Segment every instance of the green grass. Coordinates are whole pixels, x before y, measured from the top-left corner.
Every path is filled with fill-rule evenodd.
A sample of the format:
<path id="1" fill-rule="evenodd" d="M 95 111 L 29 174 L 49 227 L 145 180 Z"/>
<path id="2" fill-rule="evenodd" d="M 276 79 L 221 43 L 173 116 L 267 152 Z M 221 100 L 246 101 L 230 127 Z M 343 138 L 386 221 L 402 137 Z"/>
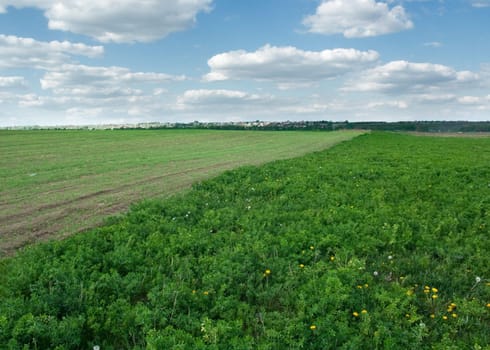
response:
<path id="1" fill-rule="evenodd" d="M 8 253 L 27 243 L 54 237 L 61 237 L 100 224 L 106 217 L 127 209 L 131 203 L 146 198 L 166 197 L 190 187 L 193 182 L 214 176 L 225 170 L 248 164 L 260 164 L 277 159 L 288 158 L 323 149 L 359 134 L 358 132 L 269 132 L 185 130 L 129 131 L 0 131 L 0 223 L 2 230 L 0 253 Z"/>
<path id="2" fill-rule="evenodd" d="M 128 213 L 95 230 L 60 241 L 30 247 L 16 257 L 0 260 L 0 343 L 9 349 L 36 348 L 86 349 L 98 344 L 103 349 L 481 349 L 490 349 L 490 183 L 490 139 L 436 138 L 378 133 L 372 133 L 340 144 L 328 150 L 289 160 L 277 161 L 258 167 L 243 167 L 197 184 L 187 193 L 164 200 L 142 202 Z"/>

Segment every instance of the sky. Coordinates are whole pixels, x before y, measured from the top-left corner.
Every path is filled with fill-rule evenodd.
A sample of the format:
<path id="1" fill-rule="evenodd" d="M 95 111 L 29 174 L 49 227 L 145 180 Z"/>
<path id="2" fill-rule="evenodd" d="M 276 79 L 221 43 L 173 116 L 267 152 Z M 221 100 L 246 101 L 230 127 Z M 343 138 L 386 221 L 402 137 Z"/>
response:
<path id="1" fill-rule="evenodd" d="M 86 125 L 152 122 L 200 122 L 317 120 L 343 121 L 490 120 L 490 0 L 130 0 L 0 0 L 0 126 L 44 125 Z"/>

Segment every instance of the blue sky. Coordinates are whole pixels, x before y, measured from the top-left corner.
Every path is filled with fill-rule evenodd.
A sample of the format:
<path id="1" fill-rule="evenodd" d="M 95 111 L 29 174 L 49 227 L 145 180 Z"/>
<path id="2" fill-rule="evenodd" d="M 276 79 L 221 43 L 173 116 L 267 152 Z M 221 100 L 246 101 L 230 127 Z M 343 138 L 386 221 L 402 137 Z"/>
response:
<path id="1" fill-rule="evenodd" d="M 0 0 L 0 126 L 25 125 L 55 125 L 190 121 L 305 120 L 395 121 L 400 120 L 490 120 L 490 0 L 170 0 L 65 0 Z"/>

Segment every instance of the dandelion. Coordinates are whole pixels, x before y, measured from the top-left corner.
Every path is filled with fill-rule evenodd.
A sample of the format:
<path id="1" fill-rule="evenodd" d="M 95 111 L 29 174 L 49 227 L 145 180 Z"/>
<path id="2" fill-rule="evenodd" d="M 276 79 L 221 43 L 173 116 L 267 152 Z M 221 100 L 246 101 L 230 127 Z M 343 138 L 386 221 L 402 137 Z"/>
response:
<path id="1" fill-rule="evenodd" d="M 408 291 L 407 289 L 406 295 L 408 296 L 412 296 L 414 293 L 413 289 L 409 289 Z"/>
<path id="2" fill-rule="evenodd" d="M 410 318 L 411 317 L 410 314 L 407 313 L 405 316 L 406 318 Z"/>
<path id="3" fill-rule="evenodd" d="M 391 256 L 390 254 L 388 257 L 388 260 L 392 260 L 393 258 L 392 254 Z"/>
<path id="4" fill-rule="evenodd" d="M 266 269 L 264 273 L 265 276 L 267 276 L 271 274 L 271 270 L 270 269 Z"/>
<path id="5" fill-rule="evenodd" d="M 366 314 L 369 312 L 365 309 L 364 308 L 361 312 L 361 314 Z"/>
<path id="6" fill-rule="evenodd" d="M 192 290 L 192 294 L 196 294 L 196 290 Z"/>
<path id="7" fill-rule="evenodd" d="M 364 283 L 364 287 L 367 288 L 370 286 L 366 283 L 365 285 Z"/>
<path id="8" fill-rule="evenodd" d="M 361 285 L 357 285 L 357 287 L 358 289 L 362 289 L 364 287 Z"/>
<path id="9" fill-rule="evenodd" d="M 355 317 L 358 317 L 359 315 L 359 313 L 355 311 L 351 314 Z"/>
<path id="10" fill-rule="evenodd" d="M 306 266 L 304 264 L 300 264 L 299 266 L 300 268 L 304 268 Z"/>
<path id="11" fill-rule="evenodd" d="M 435 318 L 435 314 L 432 314 L 431 313 L 430 318 L 434 319 Z"/>
<path id="12" fill-rule="evenodd" d="M 374 271 L 373 274 L 376 278 L 379 274 L 378 271 Z"/>
<path id="13" fill-rule="evenodd" d="M 433 298 L 431 299 L 437 299 L 438 297 L 438 295 L 437 294 L 433 294 L 431 297 Z"/>
<path id="14" fill-rule="evenodd" d="M 489 308 L 490 308 L 490 303 L 487 303 L 486 307 Z"/>
<path id="15" fill-rule="evenodd" d="M 316 325 L 312 324 L 314 325 L 312 325 L 308 328 L 310 328 L 310 330 L 315 331 L 317 329 Z"/>
<path id="16" fill-rule="evenodd" d="M 481 281 L 481 277 L 477 276 L 476 277 L 475 279 L 476 283 L 480 283 Z"/>
<path id="17" fill-rule="evenodd" d="M 428 294 L 429 292 L 430 294 L 430 290 L 428 289 L 424 289 L 424 293 Z"/>
<path id="18" fill-rule="evenodd" d="M 314 250 L 315 248 L 313 245 L 309 247 L 311 249 L 309 250 Z"/>
<path id="19" fill-rule="evenodd" d="M 443 320 L 447 320 L 449 318 L 445 315 L 443 315 L 442 318 Z"/>
<path id="20" fill-rule="evenodd" d="M 334 256 L 331 256 L 330 259 L 332 262 L 336 259 L 335 258 Z"/>
<path id="21" fill-rule="evenodd" d="M 451 313 L 453 314 L 451 315 L 453 318 L 457 318 L 459 316 L 455 313 Z"/>
<path id="22" fill-rule="evenodd" d="M 438 289 L 434 287 L 431 289 L 433 293 L 437 293 L 438 291 Z"/>
<path id="23" fill-rule="evenodd" d="M 204 291 L 203 294 L 207 296 L 208 294 L 209 296 L 209 292 L 208 291 Z"/>

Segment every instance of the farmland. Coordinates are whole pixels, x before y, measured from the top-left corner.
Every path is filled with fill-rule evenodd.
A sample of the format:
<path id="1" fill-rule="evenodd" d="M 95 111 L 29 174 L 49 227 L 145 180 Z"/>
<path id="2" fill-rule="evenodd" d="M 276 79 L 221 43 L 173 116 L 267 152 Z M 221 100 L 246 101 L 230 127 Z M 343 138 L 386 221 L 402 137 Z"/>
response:
<path id="1" fill-rule="evenodd" d="M 97 345 L 106 349 L 489 349 L 490 339 L 490 166 L 490 138 L 437 138 L 371 132 L 329 149 L 292 159 L 276 161 L 260 166 L 246 166 L 197 183 L 188 192 L 165 199 L 145 201 L 131 208 L 129 212 L 83 234 L 27 248 L 15 257 L 0 260 L 0 343 L 11 349 L 33 348 L 84 349 Z"/>
<path id="2" fill-rule="evenodd" d="M 131 203 L 146 198 L 163 198 L 189 188 L 193 182 L 216 175 L 225 170 L 248 164 L 259 164 L 277 159 L 282 159 L 320 150 L 359 134 L 359 132 L 314 133 L 298 132 L 270 133 L 265 132 L 178 130 L 133 131 L 129 130 L 101 131 L 0 131 L 0 255 L 10 254 L 16 249 L 30 242 L 62 237 L 98 225 L 109 215 L 114 215 L 128 209 Z"/>

